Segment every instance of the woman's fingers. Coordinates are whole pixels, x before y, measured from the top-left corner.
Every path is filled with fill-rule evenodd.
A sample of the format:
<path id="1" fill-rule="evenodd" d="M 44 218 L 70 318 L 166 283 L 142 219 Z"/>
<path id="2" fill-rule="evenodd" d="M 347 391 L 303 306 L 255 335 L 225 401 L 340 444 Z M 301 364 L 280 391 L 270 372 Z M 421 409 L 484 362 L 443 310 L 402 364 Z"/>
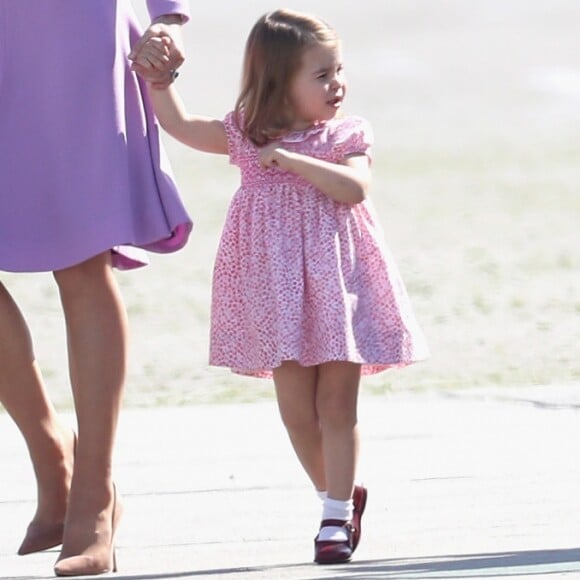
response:
<path id="1" fill-rule="evenodd" d="M 128 57 L 143 68 L 153 68 L 162 71 L 168 70 L 170 61 L 170 52 L 168 44 L 171 40 L 165 37 L 152 37 L 145 41 L 136 45 Z"/>

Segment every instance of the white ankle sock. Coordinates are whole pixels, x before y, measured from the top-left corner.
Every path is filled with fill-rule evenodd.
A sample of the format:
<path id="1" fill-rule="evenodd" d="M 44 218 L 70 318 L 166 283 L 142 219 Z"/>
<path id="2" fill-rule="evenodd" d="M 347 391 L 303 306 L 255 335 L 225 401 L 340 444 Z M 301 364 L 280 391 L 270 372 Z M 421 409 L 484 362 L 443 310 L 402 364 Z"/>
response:
<path id="1" fill-rule="evenodd" d="M 352 499 L 347 501 L 337 500 L 328 497 L 324 500 L 323 507 L 322 520 L 332 519 L 335 520 L 348 521 L 352 520 L 353 508 L 353 504 Z M 346 531 L 343 527 L 335 526 L 324 526 L 319 532 L 318 539 L 322 541 L 344 541 L 348 539 Z"/>
<path id="2" fill-rule="evenodd" d="M 322 518 L 323 520 L 330 519 L 349 521 L 352 519 L 353 509 L 353 503 L 352 499 L 346 500 L 336 500 L 328 497 L 324 500 Z"/>
<path id="3" fill-rule="evenodd" d="M 316 493 L 320 500 L 322 501 L 326 500 L 327 496 L 327 491 L 325 490 L 316 490 Z"/>

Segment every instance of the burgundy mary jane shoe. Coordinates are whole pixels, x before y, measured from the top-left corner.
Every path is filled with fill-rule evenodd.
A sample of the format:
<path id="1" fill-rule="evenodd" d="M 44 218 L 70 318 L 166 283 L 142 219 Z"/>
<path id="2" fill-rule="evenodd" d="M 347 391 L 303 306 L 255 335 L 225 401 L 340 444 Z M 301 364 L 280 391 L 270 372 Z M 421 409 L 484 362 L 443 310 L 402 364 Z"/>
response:
<path id="1" fill-rule="evenodd" d="M 361 521 L 366 505 L 368 493 L 366 488 L 361 485 L 355 485 L 353 495 L 353 517 L 352 521 L 353 533 L 353 544 L 352 551 L 355 551 L 359 543 L 361 535 Z"/>
<path id="2" fill-rule="evenodd" d="M 340 520 L 322 520 L 320 528 L 331 526 L 343 527 L 346 531 L 347 539 L 343 541 L 327 541 L 319 540 L 317 535 L 315 539 L 315 554 L 314 561 L 319 564 L 338 564 L 350 561 L 354 548 L 354 531 L 352 523 Z"/>

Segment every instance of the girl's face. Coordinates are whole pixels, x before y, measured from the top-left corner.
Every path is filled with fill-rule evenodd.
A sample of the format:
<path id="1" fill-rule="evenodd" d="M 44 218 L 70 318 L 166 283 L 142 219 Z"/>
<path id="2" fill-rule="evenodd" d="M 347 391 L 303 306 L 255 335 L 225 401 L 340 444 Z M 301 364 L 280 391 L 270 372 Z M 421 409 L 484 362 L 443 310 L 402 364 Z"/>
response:
<path id="1" fill-rule="evenodd" d="M 297 130 L 303 130 L 320 121 L 330 120 L 337 115 L 345 95 L 346 87 L 346 80 L 343 73 L 340 47 L 336 44 L 320 44 L 309 47 L 303 55 L 301 65 L 290 85 L 290 97 L 295 120 L 292 129 Z"/>

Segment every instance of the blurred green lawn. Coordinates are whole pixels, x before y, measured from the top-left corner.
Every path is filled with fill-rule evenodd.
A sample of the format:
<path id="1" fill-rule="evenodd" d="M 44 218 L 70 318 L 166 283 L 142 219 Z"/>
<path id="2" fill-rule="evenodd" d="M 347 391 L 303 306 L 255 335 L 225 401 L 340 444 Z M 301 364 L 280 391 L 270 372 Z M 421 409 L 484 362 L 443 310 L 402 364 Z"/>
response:
<path id="1" fill-rule="evenodd" d="M 344 39 L 345 65 L 350 82 L 347 110 L 368 117 L 375 130 L 373 199 L 434 355 L 430 360 L 410 368 L 384 373 L 364 380 L 363 394 L 408 389 L 453 389 L 486 386 L 580 384 L 580 44 L 576 28 L 580 18 L 580 4 L 571 0 L 492 0 L 484 3 L 432 0 L 422 2 L 368 0 L 359 10 L 348 1 L 287 2 L 287 6 L 319 13 L 336 26 Z M 189 247 L 174 256 L 152 256 L 149 269 L 119 275 L 131 320 L 132 338 L 127 400 L 128 405 L 173 404 L 257 399 L 273 396 L 270 381 L 240 378 L 225 370 L 206 367 L 211 266 L 227 205 L 237 183 L 237 173 L 226 160 L 199 154 L 167 140 L 168 150 L 187 205 L 196 223 Z M 189 58 L 177 83 L 191 111 L 222 117 L 235 100 L 243 42 L 254 19 L 272 6 L 262 0 L 209 6 L 192 3 L 195 17 L 185 30 Z M 2 275 L 30 320 L 37 346 L 37 355 L 58 406 L 70 406 L 62 324 L 56 291 L 49 275 Z"/>

